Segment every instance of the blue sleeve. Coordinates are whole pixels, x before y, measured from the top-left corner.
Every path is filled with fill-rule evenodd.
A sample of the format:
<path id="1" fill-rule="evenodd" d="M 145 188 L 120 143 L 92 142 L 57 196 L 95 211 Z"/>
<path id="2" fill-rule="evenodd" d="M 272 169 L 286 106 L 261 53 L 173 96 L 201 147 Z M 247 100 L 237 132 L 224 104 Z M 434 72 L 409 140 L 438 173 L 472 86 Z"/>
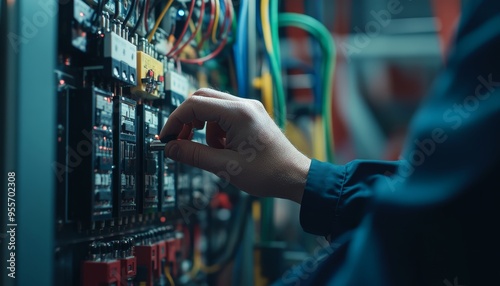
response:
<path id="1" fill-rule="evenodd" d="M 356 160 L 344 165 L 335 165 L 319 161 L 313 159 L 311 164 L 301 205 L 300 220 L 302 226 L 304 230 L 312 234 L 336 237 L 344 232 L 353 228 L 358 224 L 368 203 L 373 195 L 373 183 L 394 173 L 399 165 L 398 161 L 391 162 L 385 161 L 363 160 Z M 388 178 L 386 182 L 390 182 Z"/>
<path id="2" fill-rule="evenodd" d="M 496 0 L 476 0 L 464 5 L 461 25 L 446 68 L 438 78 L 433 89 L 413 118 L 401 160 L 395 173 L 387 176 L 377 168 L 370 168 L 369 174 L 361 172 L 359 162 L 343 167 L 313 163 L 303 200 L 301 215 L 304 228 L 318 234 L 346 231 L 345 221 L 358 226 L 340 238 L 349 237 L 340 249 L 318 264 L 317 271 L 307 277 L 308 285 L 486 285 L 498 280 L 491 275 L 498 272 L 500 252 L 500 234 L 498 227 L 500 192 L 499 172 L 500 168 L 500 2 Z M 362 209 L 351 202 L 361 196 L 366 206 Z M 350 220 L 348 213 L 362 215 L 361 219 Z M 321 213 L 323 217 L 315 216 L 314 212 Z"/>

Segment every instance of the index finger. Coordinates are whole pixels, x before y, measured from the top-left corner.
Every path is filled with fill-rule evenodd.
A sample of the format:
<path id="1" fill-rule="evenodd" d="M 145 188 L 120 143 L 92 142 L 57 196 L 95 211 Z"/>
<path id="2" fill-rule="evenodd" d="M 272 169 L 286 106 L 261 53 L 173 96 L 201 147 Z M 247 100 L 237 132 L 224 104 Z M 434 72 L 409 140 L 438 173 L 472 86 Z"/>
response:
<path id="1" fill-rule="evenodd" d="M 159 137 L 162 138 L 166 136 L 177 135 L 180 133 L 184 125 L 185 124 L 193 122 L 195 119 L 200 121 L 217 122 L 225 132 L 228 130 L 231 124 L 232 120 L 228 120 L 236 111 L 241 102 L 210 97 L 198 96 L 193 96 L 189 98 L 172 112 L 162 129 Z"/>
<path id="2" fill-rule="evenodd" d="M 240 101 L 243 99 L 241 98 L 224 92 L 209 88 L 200 88 L 191 95 L 194 96 L 199 96 L 215 98 L 229 100 L 236 101 Z"/>

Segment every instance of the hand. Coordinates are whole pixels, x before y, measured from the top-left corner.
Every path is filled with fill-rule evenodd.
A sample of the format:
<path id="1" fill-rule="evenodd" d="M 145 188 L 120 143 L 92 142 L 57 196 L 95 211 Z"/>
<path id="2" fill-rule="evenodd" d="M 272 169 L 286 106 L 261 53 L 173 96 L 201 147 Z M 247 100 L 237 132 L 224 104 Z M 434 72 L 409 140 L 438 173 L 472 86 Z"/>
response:
<path id="1" fill-rule="evenodd" d="M 213 173 L 250 194 L 258 196 L 286 198 L 300 203 L 301 201 L 311 160 L 297 150 L 289 141 L 269 116 L 260 101 L 239 98 L 231 95 L 210 89 L 200 89 L 173 111 L 161 132 L 160 137 L 179 134 L 178 140 L 172 141 L 164 148 L 166 156 L 183 163 L 203 169 Z M 206 141 L 208 146 L 188 140 L 192 127 L 203 128 L 206 122 Z"/>

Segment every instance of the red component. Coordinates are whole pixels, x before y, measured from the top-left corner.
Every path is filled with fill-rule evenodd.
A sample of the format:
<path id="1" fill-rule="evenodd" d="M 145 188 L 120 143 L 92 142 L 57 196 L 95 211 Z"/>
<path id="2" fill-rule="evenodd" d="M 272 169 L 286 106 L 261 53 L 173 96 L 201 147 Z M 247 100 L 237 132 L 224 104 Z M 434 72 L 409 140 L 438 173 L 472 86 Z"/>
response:
<path id="1" fill-rule="evenodd" d="M 229 197 L 227 193 L 225 193 L 219 192 L 214 198 L 211 203 L 212 208 L 217 208 L 232 209 L 232 204 Z"/>
<path id="2" fill-rule="evenodd" d="M 163 75 L 159 75 L 158 77 L 158 81 L 160 82 L 164 82 L 164 76 Z"/>
<path id="3" fill-rule="evenodd" d="M 172 264 L 171 270 L 174 277 L 177 276 L 177 271 L 176 254 L 179 248 L 177 247 L 178 245 L 177 241 L 180 239 L 172 239 L 167 241 L 166 240 L 167 250 L 167 261 Z"/>
<path id="4" fill-rule="evenodd" d="M 119 259 L 120 262 L 121 274 L 122 279 L 125 281 L 132 278 L 133 279 L 136 275 L 137 268 L 137 264 L 136 257 L 127 257 L 129 258 Z"/>
<path id="5" fill-rule="evenodd" d="M 147 272 L 145 276 L 147 277 L 146 286 L 154 286 L 154 280 L 153 275 L 159 268 L 157 256 L 158 254 L 158 247 L 157 243 L 152 245 L 144 246 L 135 246 L 135 253 L 137 260 L 137 265 L 138 269 L 145 269 Z M 138 270 L 141 271 L 143 270 Z M 138 275 L 139 277 L 139 272 Z M 138 281 L 141 282 L 143 281 Z"/>
<path id="6" fill-rule="evenodd" d="M 117 285 L 121 285 L 120 263 L 117 259 L 112 261 L 103 262 L 87 261 L 84 262 L 82 268 L 82 286 L 94 286 L 109 285 L 113 284 Z"/>
<path id="7" fill-rule="evenodd" d="M 148 77 L 152 77 L 150 78 L 154 77 L 154 71 L 152 70 L 148 70 Z"/>
<path id="8" fill-rule="evenodd" d="M 168 257 L 167 245 L 166 241 L 162 241 L 157 243 L 158 248 L 157 261 L 158 268 L 156 272 L 155 270 L 155 277 L 158 278 L 159 278 L 164 270 L 162 269 L 161 268 L 161 261 L 164 259 L 168 261 Z"/>

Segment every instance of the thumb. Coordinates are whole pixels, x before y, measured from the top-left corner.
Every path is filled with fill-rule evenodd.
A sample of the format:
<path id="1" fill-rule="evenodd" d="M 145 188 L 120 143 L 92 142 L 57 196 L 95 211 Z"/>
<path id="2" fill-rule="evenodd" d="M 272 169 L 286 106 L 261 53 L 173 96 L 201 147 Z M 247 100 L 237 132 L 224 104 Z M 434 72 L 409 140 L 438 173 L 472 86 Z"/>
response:
<path id="1" fill-rule="evenodd" d="M 176 140 L 168 143 L 165 149 L 166 156 L 176 161 L 206 170 L 213 173 L 217 172 L 224 169 L 228 161 L 237 159 L 237 153 L 228 149 L 218 149 L 202 144 L 190 141 L 191 140 Z"/>

